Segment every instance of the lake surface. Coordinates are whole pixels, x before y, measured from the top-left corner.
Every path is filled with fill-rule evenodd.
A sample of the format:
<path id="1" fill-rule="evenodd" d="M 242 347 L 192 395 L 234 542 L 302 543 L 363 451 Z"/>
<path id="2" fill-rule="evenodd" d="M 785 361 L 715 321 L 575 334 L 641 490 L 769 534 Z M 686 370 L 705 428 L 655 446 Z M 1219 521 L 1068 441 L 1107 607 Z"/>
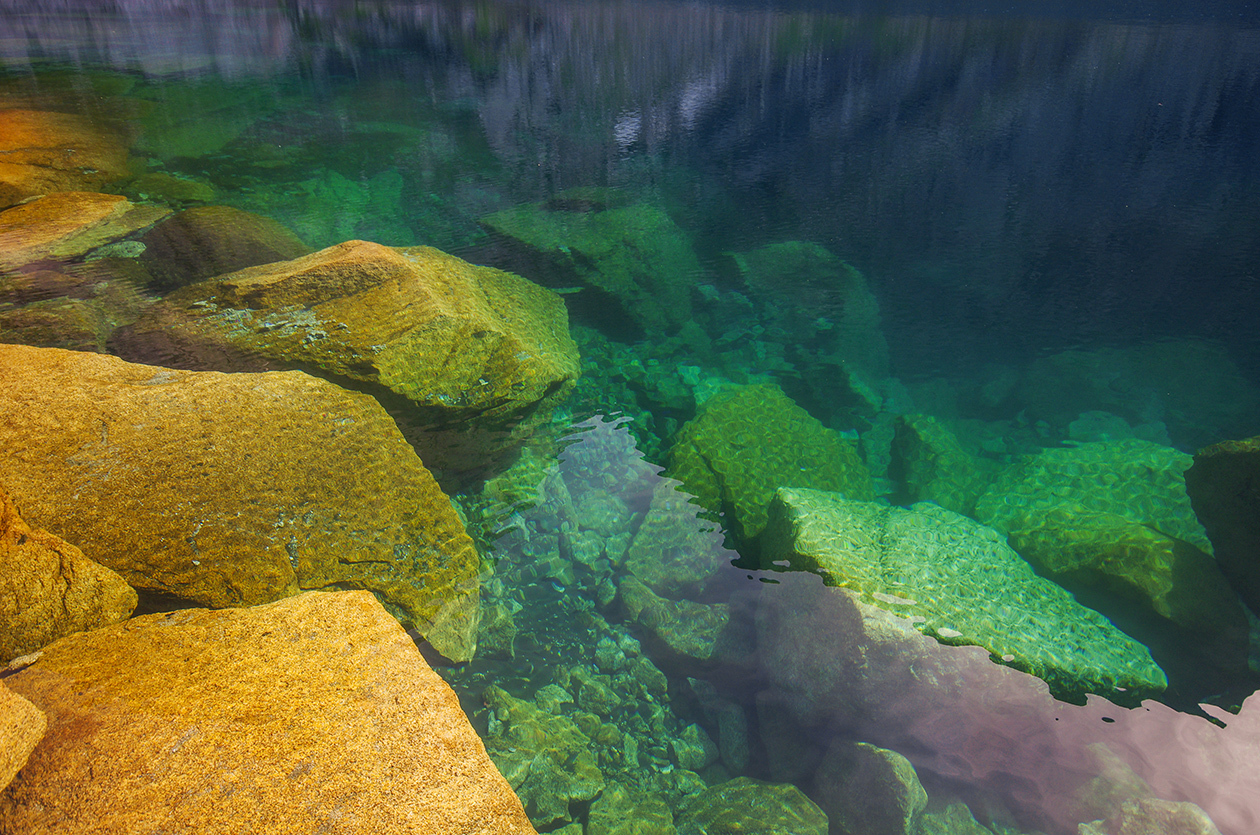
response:
<path id="1" fill-rule="evenodd" d="M 473 662 L 440 666 L 539 830 L 579 833 L 738 831 L 700 826 L 693 799 L 743 776 L 800 791 L 748 811 L 747 832 L 807 831 L 776 819 L 817 802 L 833 831 L 1014 832 L 1118 832 L 1126 799 L 1196 803 L 1226 835 L 1260 830 L 1257 619 L 1218 570 L 1182 478 L 1197 449 L 1260 434 L 1260 16 L 1249 4 L 879 3 L 451 2 L 6 4 L 0 23 L 0 106 L 73 112 L 129 133 L 134 177 L 111 190 L 175 208 L 224 204 L 278 220 L 316 250 L 356 238 L 393 246 L 425 245 L 521 275 L 561 294 L 583 359 L 583 377 L 513 464 L 475 473 L 435 468 L 485 560 L 481 648 Z M 1104 566 L 1140 538 L 1138 568 L 1081 569 L 1078 545 Z M 870 775 L 912 763 L 928 806 L 903 781 L 895 791 Z M 915 807 L 913 829 L 877 829 L 899 804 Z"/>

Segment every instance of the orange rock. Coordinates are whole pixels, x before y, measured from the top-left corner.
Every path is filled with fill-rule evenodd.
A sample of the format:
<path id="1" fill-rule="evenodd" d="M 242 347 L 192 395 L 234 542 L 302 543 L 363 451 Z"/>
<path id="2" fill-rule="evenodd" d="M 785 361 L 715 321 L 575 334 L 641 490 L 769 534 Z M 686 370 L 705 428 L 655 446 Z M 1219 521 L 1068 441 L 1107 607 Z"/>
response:
<path id="1" fill-rule="evenodd" d="M 428 666 L 400 626 L 366 592 L 308 593 L 253 609 L 191 610 L 144 616 L 113 627 L 67 638 L 47 647 L 39 660 L 7 679 L 10 687 L 50 714 L 49 731 L 15 781 L 0 796 L 0 831 L 103 835 L 122 832 L 268 833 L 272 835 L 423 833 L 530 835 L 534 832 L 517 798 L 492 764 L 449 687 Z"/>
<path id="2" fill-rule="evenodd" d="M 34 651 L 56 639 L 72 633 L 115 623 L 130 616 L 137 603 L 137 594 L 118 574 L 86 558 L 78 548 L 43 530 L 32 530 L 20 517 L 11 497 L 0 488 L 0 664 Z"/>
<path id="3" fill-rule="evenodd" d="M 173 292 L 110 342 L 111 350 L 134 361 L 207 370 L 310 369 L 361 390 L 366 386 L 387 404 L 410 438 L 432 431 L 507 433 L 526 417 L 555 402 L 571 389 L 580 372 L 578 352 L 568 330 L 567 312 L 559 296 L 512 273 L 474 265 L 430 247 L 393 248 L 362 241 L 349 241 L 294 260 L 253 267 L 194 284 Z M 428 466 L 472 470 L 454 441 L 417 441 Z"/>
<path id="4" fill-rule="evenodd" d="M 0 790 L 7 786 L 27 761 L 28 757 L 45 733 L 47 723 L 44 714 L 27 700 L 11 691 L 0 680 Z"/>
<path id="5" fill-rule="evenodd" d="M 9 206 L 31 196 L 60 191 L 97 189 L 106 184 L 129 176 L 127 165 L 128 150 L 121 136 L 78 115 L 65 113 L 19 109 L 0 110 L 0 206 Z"/>
<path id="6" fill-rule="evenodd" d="M 56 192 L 21 204 L 0 212 L 0 269 L 15 269 L 31 263 L 51 259 L 64 261 L 79 257 L 93 249 L 150 225 L 171 212 L 167 208 L 133 204 L 124 197 L 86 192 Z"/>
<path id="7" fill-rule="evenodd" d="M 348 587 L 373 590 L 407 626 L 416 628 L 445 656 L 464 661 L 473 653 L 478 614 L 478 556 L 453 507 L 380 405 L 368 395 L 350 392 L 300 372 L 252 375 L 177 371 L 133 364 L 102 355 L 0 344 L 0 448 L 0 476 L 32 525 L 53 526 L 92 558 L 119 572 L 134 588 L 168 593 L 204 605 L 223 607 L 268 602 L 309 588 Z"/>

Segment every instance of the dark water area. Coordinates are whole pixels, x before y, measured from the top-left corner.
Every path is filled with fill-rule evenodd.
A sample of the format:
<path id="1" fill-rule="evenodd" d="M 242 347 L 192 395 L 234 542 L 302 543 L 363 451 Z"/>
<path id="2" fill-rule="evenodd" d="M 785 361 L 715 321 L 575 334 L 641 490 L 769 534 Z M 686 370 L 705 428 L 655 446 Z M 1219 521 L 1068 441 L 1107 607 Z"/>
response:
<path id="1" fill-rule="evenodd" d="M 0 3 L 0 107 L 75 113 L 128 137 L 130 176 L 104 189 L 177 210 L 222 204 L 279 221 L 315 250 L 358 238 L 394 247 L 423 245 L 518 274 L 560 294 L 582 358 L 582 378 L 514 454 L 474 470 L 424 459 L 453 499 L 485 562 L 478 657 L 441 669 L 540 832 L 612 834 L 609 816 L 653 821 L 635 832 L 703 832 L 697 797 L 746 776 L 797 791 L 769 805 L 795 815 L 811 800 L 830 816 L 830 832 L 981 833 L 1182 833 L 1208 815 L 1225 835 L 1260 828 L 1256 686 L 1260 680 L 1260 581 L 1244 559 L 1229 558 L 1186 481 L 1197 449 L 1260 435 L 1260 6 L 1251 3 L 1077 2 L 449 2 L 405 3 Z M 846 524 L 878 543 L 842 571 L 832 554 Z M 124 324 L 102 347 L 148 362 Z M 898 792 L 883 795 L 863 783 L 904 761 Z M 747 831 L 814 831 L 768 814 Z M 0 284 L 0 341 L 24 341 L 4 329 L 13 305 Z M 900 830 L 878 823 L 906 807 Z"/>

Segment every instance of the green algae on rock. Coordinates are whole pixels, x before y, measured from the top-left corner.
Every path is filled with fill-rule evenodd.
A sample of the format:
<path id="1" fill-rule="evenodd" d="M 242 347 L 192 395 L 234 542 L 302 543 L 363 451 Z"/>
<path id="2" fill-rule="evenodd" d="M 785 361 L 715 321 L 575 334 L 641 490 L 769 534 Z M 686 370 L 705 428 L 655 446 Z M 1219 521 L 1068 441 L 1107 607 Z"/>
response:
<path id="1" fill-rule="evenodd" d="M 912 764 L 902 754 L 862 742 L 838 740 L 829 746 L 814 776 L 815 790 L 829 819 L 831 832 L 841 835 L 918 835 L 917 818 L 927 805 L 928 797 Z"/>
<path id="2" fill-rule="evenodd" d="M 605 196 L 574 192 L 560 195 L 546 203 L 523 205 L 490 215 L 481 221 L 488 229 L 526 248 L 534 258 L 542 259 L 547 270 L 573 276 L 571 280 L 608 295 L 626 316 L 651 335 L 676 331 L 691 318 L 691 293 L 702 267 L 683 231 L 659 207 L 643 204 L 617 206 L 605 201 Z"/>
<path id="3" fill-rule="evenodd" d="M 1059 586 L 1035 575 L 1030 565 L 1016 554 L 997 531 L 929 502 L 904 509 L 852 500 L 837 494 L 805 489 L 780 489 L 772 507 L 763 552 L 767 564 L 787 562 L 791 567 L 819 573 L 826 582 L 858 592 L 864 602 L 911 619 L 923 631 L 946 643 L 979 645 L 1012 667 L 1044 679 L 1059 698 L 1079 701 L 1092 692 L 1129 704 L 1164 690 L 1168 681 L 1145 647 L 1118 630 L 1104 616 L 1079 604 Z"/>
<path id="4" fill-rule="evenodd" d="M 823 425 L 772 384 L 739 387 L 709 400 L 698 416 L 683 427 L 670 453 L 669 474 L 679 479 L 700 505 L 715 513 L 728 512 L 733 531 L 745 540 L 755 539 L 766 526 L 768 508 L 779 487 L 802 487 L 841 493 L 854 500 L 874 499 L 873 482 L 854 445 Z"/>
<path id="5" fill-rule="evenodd" d="M 102 355 L 0 344 L 0 414 L 0 444 L 13 452 L 0 460 L 0 476 L 33 526 L 50 527 L 137 587 L 216 607 L 257 604 L 308 589 L 355 587 L 374 591 L 401 622 L 420 631 L 440 652 L 457 661 L 472 658 L 478 618 L 479 557 L 449 501 L 381 406 L 368 395 L 350 392 L 300 372 L 241 374 L 179 371 L 134 364 Z"/>

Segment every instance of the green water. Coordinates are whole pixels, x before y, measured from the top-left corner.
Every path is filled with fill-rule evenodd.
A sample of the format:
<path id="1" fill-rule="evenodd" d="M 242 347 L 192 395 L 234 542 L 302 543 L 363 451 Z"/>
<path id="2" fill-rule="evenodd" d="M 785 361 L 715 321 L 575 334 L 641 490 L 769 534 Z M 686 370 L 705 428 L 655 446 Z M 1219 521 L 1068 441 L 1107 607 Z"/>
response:
<path id="1" fill-rule="evenodd" d="M 104 190 L 177 210 L 223 204 L 279 221 L 313 250 L 358 238 L 390 246 L 424 245 L 518 274 L 560 294 L 582 359 L 582 378 L 491 463 L 436 459 L 416 445 L 461 514 L 484 562 L 478 654 L 464 665 L 431 656 L 541 832 L 817 832 L 816 801 L 836 832 L 1076 832 L 1079 785 L 1124 761 L 1164 800 L 1197 802 L 1227 835 L 1242 835 L 1260 822 L 1252 788 L 1260 741 L 1247 730 L 1257 678 L 1257 621 L 1219 570 L 1183 479 L 1197 448 L 1259 433 L 1260 183 L 1254 110 L 1260 42 L 1246 17 L 1164 18 L 1162 10 L 1030 15 L 671 4 L 455 3 L 204 10 L 185 24 L 156 11 L 11 15 L 0 38 L 0 107 L 73 112 L 126 137 L 130 172 Z M 37 299 L 10 281 L 0 301 L 0 340 L 116 352 L 127 319 L 100 289 L 79 296 L 114 324 L 86 338 L 55 317 L 43 329 L 18 326 Z M 914 810 L 911 828 L 879 829 L 901 804 Z M 892 761 L 904 780 L 860 789 Z M 743 823 L 711 820 L 729 806 Z M 778 787 L 747 791 L 747 776 Z"/>

